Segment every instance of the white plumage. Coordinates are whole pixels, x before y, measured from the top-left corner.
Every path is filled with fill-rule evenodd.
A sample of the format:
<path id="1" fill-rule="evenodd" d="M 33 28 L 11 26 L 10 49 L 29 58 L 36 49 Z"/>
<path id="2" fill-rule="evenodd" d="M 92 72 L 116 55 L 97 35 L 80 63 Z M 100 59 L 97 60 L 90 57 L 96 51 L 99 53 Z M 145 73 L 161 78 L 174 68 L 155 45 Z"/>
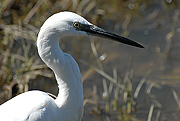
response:
<path id="1" fill-rule="evenodd" d="M 52 69 L 55 75 L 59 89 L 58 97 L 54 99 L 44 92 L 40 91 L 32 91 L 26 92 L 15 97 L 0 106 L 0 121 L 80 121 L 82 117 L 84 108 L 83 105 L 83 89 L 81 76 L 79 68 L 76 62 L 71 55 L 65 53 L 60 49 L 59 45 L 59 41 L 62 37 L 73 36 L 82 36 L 89 35 L 102 36 L 108 38 L 110 38 L 123 43 L 138 47 L 143 48 L 140 44 L 123 37 L 110 33 L 93 25 L 86 20 L 80 16 L 74 13 L 70 12 L 60 12 L 48 18 L 41 28 L 38 36 L 37 43 L 38 52 L 42 60 L 46 63 L 48 67 Z"/>

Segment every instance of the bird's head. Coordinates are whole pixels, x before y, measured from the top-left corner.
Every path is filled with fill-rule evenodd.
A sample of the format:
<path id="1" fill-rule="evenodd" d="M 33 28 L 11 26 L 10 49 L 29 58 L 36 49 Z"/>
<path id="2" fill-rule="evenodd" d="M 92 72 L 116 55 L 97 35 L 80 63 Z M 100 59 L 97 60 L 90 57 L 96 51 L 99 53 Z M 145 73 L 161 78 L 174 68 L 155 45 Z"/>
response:
<path id="1" fill-rule="evenodd" d="M 142 45 L 127 38 L 117 35 L 113 33 L 108 32 L 92 24 L 82 17 L 74 13 L 70 12 L 62 12 L 55 14 L 47 19 L 43 25 L 41 29 L 41 30 L 46 31 L 46 33 L 54 34 L 58 35 L 62 37 L 71 36 L 84 36 L 89 35 L 101 37 L 111 39 L 122 43 L 141 48 L 145 48 Z"/>

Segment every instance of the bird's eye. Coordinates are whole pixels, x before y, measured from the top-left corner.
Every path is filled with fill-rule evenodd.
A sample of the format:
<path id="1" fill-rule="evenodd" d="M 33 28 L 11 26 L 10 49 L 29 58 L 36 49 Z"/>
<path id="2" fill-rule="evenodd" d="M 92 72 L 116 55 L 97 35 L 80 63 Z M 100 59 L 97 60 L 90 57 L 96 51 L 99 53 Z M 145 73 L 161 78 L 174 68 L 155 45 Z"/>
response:
<path id="1" fill-rule="evenodd" d="M 76 22 L 72 25 L 76 28 L 79 28 L 80 27 L 80 23 Z"/>

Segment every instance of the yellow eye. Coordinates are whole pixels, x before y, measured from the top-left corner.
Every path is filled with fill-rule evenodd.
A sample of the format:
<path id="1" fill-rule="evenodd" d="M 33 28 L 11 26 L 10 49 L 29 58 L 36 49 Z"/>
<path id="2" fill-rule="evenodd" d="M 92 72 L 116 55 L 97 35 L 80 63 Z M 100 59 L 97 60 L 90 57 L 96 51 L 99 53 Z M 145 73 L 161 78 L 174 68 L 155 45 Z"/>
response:
<path id="1" fill-rule="evenodd" d="M 76 28 L 79 28 L 80 26 L 81 25 L 77 22 L 76 22 L 72 25 Z"/>

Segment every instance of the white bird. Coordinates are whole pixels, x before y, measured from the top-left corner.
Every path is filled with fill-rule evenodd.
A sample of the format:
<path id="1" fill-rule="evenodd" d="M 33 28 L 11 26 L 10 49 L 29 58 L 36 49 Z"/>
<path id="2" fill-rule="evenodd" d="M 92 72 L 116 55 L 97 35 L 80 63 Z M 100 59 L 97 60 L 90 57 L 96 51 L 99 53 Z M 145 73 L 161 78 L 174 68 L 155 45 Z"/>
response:
<path id="1" fill-rule="evenodd" d="M 48 67 L 52 69 L 55 75 L 57 82 L 59 90 L 58 97 L 54 99 L 44 92 L 35 90 L 26 92 L 19 95 L 13 98 L 0 106 L 0 121 L 81 121 L 83 114 L 84 109 L 83 104 L 83 89 L 81 76 L 80 71 L 78 65 L 71 55 L 65 53 L 60 49 L 59 44 L 59 40 L 64 37 L 75 36 L 83 36 L 90 35 L 99 36 L 112 39 L 118 41 L 122 43 L 127 44 L 138 47 L 143 48 L 143 46 L 133 41 L 115 34 L 106 31 L 90 23 L 82 17 L 74 13 L 70 12 L 62 12 L 55 14 L 48 18 L 43 25 L 40 30 L 38 35 L 37 44 L 38 52 L 42 60 L 46 63 Z"/>

